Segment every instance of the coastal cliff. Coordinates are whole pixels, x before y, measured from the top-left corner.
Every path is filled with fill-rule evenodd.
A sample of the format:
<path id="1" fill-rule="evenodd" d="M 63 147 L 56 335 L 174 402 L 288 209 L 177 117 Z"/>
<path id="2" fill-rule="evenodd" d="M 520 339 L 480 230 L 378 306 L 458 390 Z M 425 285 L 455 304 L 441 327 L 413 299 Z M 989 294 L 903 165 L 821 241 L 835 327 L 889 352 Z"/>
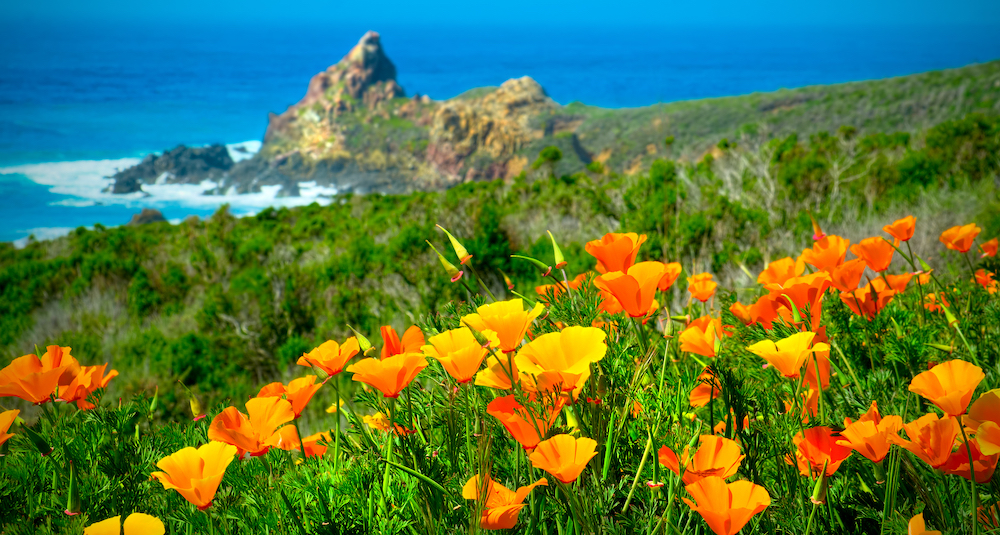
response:
<path id="1" fill-rule="evenodd" d="M 529 77 L 507 80 L 497 87 L 476 88 L 448 100 L 435 100 L 418 94 L 408 95 L 396 80 L 396 68 L 384 50 L 378 33 L 369 31 L 340 61 L 312 77 L 303 98 L 280 114 L 271 114 L 261 150 L 253 157 L 212 171 L 211 176 L 219 185 L 205 193 L 254 192 L 267 185 L 281 185 L 278 196 L 298 196 L 300 183 L 309 182 L 335 192 L 394 193 L 441 190 L 466 182 L 512 178 L 524 172 L 563 175 L 586 171 L 595 174 L 637 174 L 657 159 L 667 158 L 689 163 L 720 152 L 720 147 L 748 132 L 766 137 L 793 134 L 804 136 L 848 126 L 860 132 L 897 130 L 914 131 L 976 111 L 1000 111 L 1000 61 L 895 78 L 663 104 L 639 108 L 606 109 L 573 102 L 563 105 L 552 100 L 538 82 Z M 559 149 L 561 158 L 536 171 L 530 166 L 549 145 Z M 168 176 L 169 182 L 199 182 L 206 174 L 189 177 L 174 171 Z M 123 181 L 135 173 L 125 172 L 115 191 L 132 191 L 139 186 Z M 141 174 L 145 183 L 152 181 L 152 162 L 144 162 L 150 169 Z"/>

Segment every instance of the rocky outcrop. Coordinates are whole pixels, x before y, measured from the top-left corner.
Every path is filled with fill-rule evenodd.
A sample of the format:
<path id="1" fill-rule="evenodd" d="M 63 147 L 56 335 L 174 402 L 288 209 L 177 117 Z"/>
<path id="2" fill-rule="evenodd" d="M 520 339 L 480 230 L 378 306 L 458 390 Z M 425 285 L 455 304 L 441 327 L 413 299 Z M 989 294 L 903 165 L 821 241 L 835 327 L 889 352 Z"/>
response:
<path id="1" fill-rule="evenodd" d="M 127 225 L 130 226 L 134 226 L 167 221 L 167 220 L 159 210 L 148 208 L 143 208 L 140 213 L 134 214 Z"/>
<path id="2" fill-rule="evenodd" d="M 406 97 L 395 79 L 396 69 L 383 50 L 378 33 L 368 32 L 341 61 L 313 77 L 304 98 L 279 115 L 271 115 L 262 150 L 254 159 L 237 165 L 229 174 L 229 184 L 240 192 L 257 191 L 263 185 L 280 184 L 285 192 L 295 180 L 313 180 L 341 191 L 392 193 L 446 188 L 462 182 L 510 177 L 522 171 L 531 145 L 552 133 L 547 116 L 558 113 L 560 106 L 548 97 L 541 85 L 529 77 L 509 80 L 498 87 L 475 90 L 446 101 L 434 101 L 425 96 Z"/>
<path id="3" fill-rule="evenodd" d="M 310 79 L 305 97 L 280 115 L 271 115 L 265 137 L 265 143 L 277 135 L 292 128 L 301 111 L 315 105 L 322 113 L 335 116 L 356 110 L 360 107 L 372 109 L 382 102 L 405 96 L 404 91 L 396 81 L 396 69 L 381 47 L 379 33 L 369 30 L 342 60 Z"/>
<path id="4" fill-rule="evenodd" d="M 220 179 L 235 164 L 225 146 L 217 144 L 205 147 L 191 148 L 180 145 L 159 155 L 153 154 L 147 156 L 137 165 L 118 172 L 111 177 L 115 181 L 111 187 L 111 192 L 117 194 L 132 193 L 141 190 L 141 184 L 169 183 L 167 184 L 186 183 L 198 184 L 207 179 Z"/>

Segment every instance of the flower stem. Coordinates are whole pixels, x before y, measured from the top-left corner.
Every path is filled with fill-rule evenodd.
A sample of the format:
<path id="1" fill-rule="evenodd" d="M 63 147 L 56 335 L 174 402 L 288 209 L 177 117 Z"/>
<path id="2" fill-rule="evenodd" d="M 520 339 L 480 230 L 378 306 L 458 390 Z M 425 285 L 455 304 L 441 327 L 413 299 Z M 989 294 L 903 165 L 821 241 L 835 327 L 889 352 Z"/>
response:
<path id="1" fill-rule="evenodd" d="M 978 494 L 975 475 L 974 464 L 971 448 L 969 444 L 967 434 L 960 419 L 958 424 L 961 431 L 967 452 L 969 461 L 972 503 L 971 508 L 971 515 L 973 526 L 972 535 L 978 535 L 978 519 L 977 515 L 978 509 Z"/>

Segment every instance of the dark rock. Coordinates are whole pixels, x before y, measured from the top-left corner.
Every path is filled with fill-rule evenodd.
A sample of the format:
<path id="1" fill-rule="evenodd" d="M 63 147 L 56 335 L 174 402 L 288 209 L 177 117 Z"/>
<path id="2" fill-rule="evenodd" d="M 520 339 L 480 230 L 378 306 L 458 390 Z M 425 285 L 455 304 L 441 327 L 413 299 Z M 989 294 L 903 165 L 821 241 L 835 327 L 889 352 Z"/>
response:
<path id="1" fill-rule="evenodd" d="M 133 215 L 127 226 L 134 226 L 152 223 L 168 221 L 159 210 L 147 208 L 143 208 L 141 212 Z"/>
<path id="2" fill-rule="evenodd" d="M 133 175 L 116 178 L 110 189 L 111 194 L 126 194 L 143 191 L 138 178 Z"/>
<path id="3" fill-rule="evenodd" d="M 112 193 L 130 193 L 141 190 L 141 184 L 154 184 L 162 177 L 167 184 L 181 183 L 196 184 L 206 179 L 217 179 L 222 177 L 234 164 L 226 147 L 218 143 L 207 147 L 191 148 L 181 145 L 160 155 L 148 155 L 137 165 L 119 172 L 111 177 L 116 180 L 111 189 Z"/>

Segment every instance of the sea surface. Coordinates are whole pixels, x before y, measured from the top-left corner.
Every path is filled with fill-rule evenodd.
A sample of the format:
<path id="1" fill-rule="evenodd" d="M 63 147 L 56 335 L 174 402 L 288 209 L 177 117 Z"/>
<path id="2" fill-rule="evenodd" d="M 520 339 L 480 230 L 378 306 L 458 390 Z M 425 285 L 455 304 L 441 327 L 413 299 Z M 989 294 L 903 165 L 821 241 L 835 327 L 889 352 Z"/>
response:
<path id="1" fill-rule="evenodd" d="M 369 28 L 380 32 L 386 52 L 397 67 L 399 82 L 409 94 L 425 94 L 435 99 L 446 99 L 478 86 L 495 86 L 512 77 L 531 75 L 560 103 L 575 101 L 606 107 L 633 107 L 657 103 L 903 75 L 1000 59 L 1000 26 L 918 27 L 674 27 L 647 21 L 628 27 L 403 27 L 200 25 L 13 25 L 0 22 L 0 240 L 23 245 L 29 234 L 43 240 L 82 226 L 123 224 L 143 207 L 158 208 L 174 222 L 190 215 L 207 216 L 226 202 L 236 214 L 252 214 L 266 206 L 325 202 L 330 192 L 308 187 L 301 199 L 275 198 L 273 190 L 246 196 L 202 196 L 200 186 L 144 186 L 151 196 L 113 196 L 104 192 L 110 173 L 138 162 L 145 155 L 179 145 L 238 144 L 251 151 L 259 147 L 269 112 L 279 113 L 302 97 L 311 76 L 339 60 Z"/>

